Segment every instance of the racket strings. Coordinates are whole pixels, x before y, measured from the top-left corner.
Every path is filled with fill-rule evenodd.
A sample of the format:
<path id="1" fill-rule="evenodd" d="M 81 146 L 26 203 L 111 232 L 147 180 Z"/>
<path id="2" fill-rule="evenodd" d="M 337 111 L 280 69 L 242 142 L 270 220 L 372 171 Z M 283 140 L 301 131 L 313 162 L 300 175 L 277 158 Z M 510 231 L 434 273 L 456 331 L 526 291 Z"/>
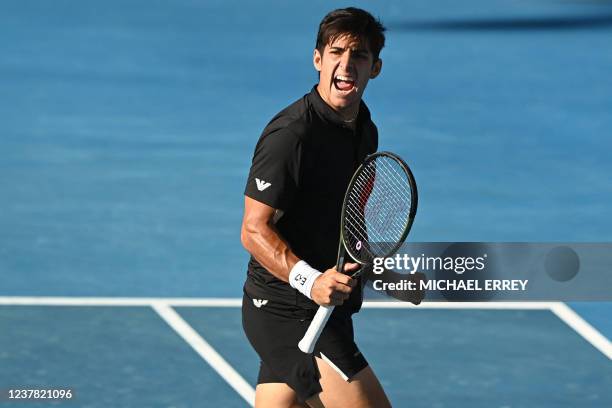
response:
<path id="1" fill-rule="evenodd" d="M 383 216 L 386 210 L 393 209 L 397 211 L 403 208 L 405 202 L 404 200 L 398 201 L 398 197 L 392 196 L 387 198 L 388 202 L 383 205 L 383 198 L 377 197 L 383 194 L 378 189 L 373 192 L 372 200 L 367 208 L 363 202 L 365 209 L 373 214 L 377 214 L 379 218 Z M 398 234 L 401 235 L 405 226 L 398 224 L 397 217 L 384 217 L 388 224 L 381 225 L 382 229 L 386 230 L 389 226 L 389 224 L 395 227 L 396 229 L 387 234 L 393 236 Z M 366 214 L 365 218 L 367 221 L 370 217 Z"/>
<path id="2" fill-rule="evenodd" d="M 408 206 L 410 203 L 410 194 L 406 193 L 405 188 L 407 184 L 407 180 L 404 174 L 399 174 L 395 168 L 389 166 L 383 161 L 379 159 L 378 161 L 379 167 L 382 166 L 384 167 L 378 172 L 385 175 L 389 178 L 383 182 L 394 183 L 397 187 L 396 192 L 399 194 L 394 194 L 388 195 L 386 190 L 390 188 L 380 188 L 381 183 L 376 184 L 380 187 L 375 190 L 372 188 L 376 175 L 376 169 L 372 176 L 373 165 L 364 171 L 364 175 L 368 176 L 367 188 L 374 193 L 373 197 L 375 204 L 371 205 L 371 209 L 377 209 L 381 207 L 382 200 L 375 195 L 385 195 L 384 199 L 388 201 L 393 200 L 397 201 L 391 203 L 391 206 L 404 205 L 408 199 Z M 356 183 L 360 189 L 364 190 L 363 179 L 365 177 L 359 177 L 356 181 Z M 361 194 L 360 196 L 361 202 L 365 207 L 366 202 L 363 200 L 364 196 L 367 201 L 369 196 Z M 356 196 L 355 192 L 353 190 L 353 196 Z M 391 185 L 387 185 L 387 187 L 394 187 Z M 401 177 L 405 177 L 402 181 Z"/>
<path id="3" fill-rule="evenodd" d="M 392 167 L 388 160 L 381 160 L 379 167 L 383 166 L 382 171 L 385 175 L 390 175 L 388 179 L 389 183 L 388 187 L 394 190 L 394 194 L 384 194 L 383 200 L 388 200 L 387 209 L 395 215 L 387 218 L 391 223 L 397 225 L 397 230 L 393 231 L 390 235 L 395 237 L 400 238 L 404 231 L 409 213 L 411 198 L 408 180 L 402 168 L 402 174 L 398 173 L 398 165 L 396 161 L 391 162 L 396 165 Z M 401 220 L 401 226 L 399 222 Z"/>
<path id="4" fill-rule="evenodd" d="M 387 232 L 386 236 L 400 238 L 405 228 L 405 223 L 400 221 L 404 221 L 406 213 L 409 209 L 411 197 L 406 192 L 405 186 L 408 184 L 407 179 L 401 181 L 400 177 L 406 177 L 402 174 L 398 174 L 395 168 L 389 166 L 384 161 L 379 160 L 379 165 L 384 167 L 377 172 L 381 175 L 378 180 L 382 180 L 386 174 L 393 178 L 387 179 L 391 183 L 384 186 L 380 183 L 377 183 L 378 188 L 374 189 L 370 195 L 365 197 L 369 204 L 363 201 L 359 201 L 368 212 L 365 216 L 365 221 L 372 220 L 373 216 L 377 217 L 378 224 L 374 223 L 370 223 L 369 231 L 373 229 Z M 363 189 L 363 184 L 361 180 L 357 180 L 358 187 Z M 370 176 L 371 170 L 368 175 L 370 185 L 374 177 Z M 394 194 L 389 194 L 389 189 L 394 189 Z M 396 239 L 389 239 L 389 241 L 396 241 Z M 391 226 L 395 227 L 392 229 L 388 228 Z"/>
<path id="5" fill-rule="evenodd" d="M 385 256 L 393 250 L 404 234 L 408 225 L 412 200 L 412 192 L 409 180 L 403 167 L 394 159 L 386 156 L 380 156 L 363 166 L 352 185 L 345 205 L 344 222 L 344 233 L 347 244 L 351 247 L 352 252 L 358 255 L 364 261 L 370 261 L 375 257 Z"/>
<path id="6" fill-rule="evenodd" d="M 400 237 L 405 226 L 399 224 L 395 214 L 384 214 L 389 211 L 384 208 L 379 200 L 372 200 L 371 208 L 366 208 L 366 213 L 363 212 L 357 216 L 351 212 L 347 212 L 352 226 L 361 239 L 370 242 L 375 241 L 379 242 L 390 241 L 397 241 L 392 237 Z M 372 217 L 371 213 L 376 215 L 375 216 L 382 219 L 376 224 L 366 221 Z M 386 231 L 384 235 L 390 238 L 386 239 L 381 238 Z M 364 221 L 366 229 L 363 228 Z"/>

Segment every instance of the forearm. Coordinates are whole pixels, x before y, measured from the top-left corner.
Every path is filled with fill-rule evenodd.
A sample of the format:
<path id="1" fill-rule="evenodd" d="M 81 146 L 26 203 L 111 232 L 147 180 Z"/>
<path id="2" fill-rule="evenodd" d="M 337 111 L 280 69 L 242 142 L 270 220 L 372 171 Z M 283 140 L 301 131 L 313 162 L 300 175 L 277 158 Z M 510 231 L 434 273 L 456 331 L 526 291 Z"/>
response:
<path id="1" fill-rule="evenodd" d="M 243 225 L 241 236 L 243 245 L 248 252 L 265 268 L 273 275 L 279 279 L 288 282 L 291 269 L 300 260 L 291 250 L 288 245 L 280 236 L 276 230 L 268 223 L 262 221 L 257 223 Z"/>
<path id="2" fill-rule="evenodd" d="M 275 228 L 273 222 L 274 217 L 278 210 L 245 196 L 245 211 L 241 231 L 241 241 L 246 250 L 269 272 L 318 304 L 323 305 L 339 305 L 346 299 L 355 283 L 350 277 L 337 271 L 333 267 L 324 271 L 319 271 L 313 268 L 304 261 L 299 259 Z M 354 272 L 357 268 L 358 264 L 348 264 L 344 268 L 345 272 Z"/>

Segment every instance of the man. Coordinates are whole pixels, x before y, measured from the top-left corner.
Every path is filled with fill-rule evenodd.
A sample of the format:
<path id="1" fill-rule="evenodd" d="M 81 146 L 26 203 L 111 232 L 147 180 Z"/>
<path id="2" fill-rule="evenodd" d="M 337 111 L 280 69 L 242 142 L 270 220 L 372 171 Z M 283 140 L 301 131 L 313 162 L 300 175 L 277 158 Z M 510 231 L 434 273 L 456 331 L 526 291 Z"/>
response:
<path id="1" fill-rule="evenodd" d="M 264 130 L 257 144 L 245 191 L 245 209 L 241 234 L 242 243 L 251 254 L 243 301 L 243 324 L 246 335 L 261 359 L 255 407 L 365 407 L 386 407 L 391 405 L 376 376 L 354 342 L 351 315 L 360 309 L 362 298 L 362 278 L 354 279 L 334 269 L 338 248 L 342 200 L 352 174 L 367 155 L 377 151 L 378 135 L 362 97 L 369 80 L 378 77 L 382 64 L 379 54 L 385 42 L 383 25 L 366 11 L 355 8 L 334 10 L 324 17 L 320 25 L 313 60 L 320 79 L 312 91 L 276 115 Z M 319 305 L 337 305 L 315 348 L 314 355 L 303 354 L 297 347 Z M 357 271 L 359 264 L 347 263 L 344 272 Z"/>

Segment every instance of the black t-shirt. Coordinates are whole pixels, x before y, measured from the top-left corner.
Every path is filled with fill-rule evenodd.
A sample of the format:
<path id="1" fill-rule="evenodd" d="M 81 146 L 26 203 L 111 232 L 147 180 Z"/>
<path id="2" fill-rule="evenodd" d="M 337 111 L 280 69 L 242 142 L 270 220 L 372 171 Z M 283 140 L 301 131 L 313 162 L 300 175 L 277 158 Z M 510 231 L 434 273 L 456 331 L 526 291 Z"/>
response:
<path id="1" fill-rule="evenodd" d="M 274 117 L 265 128 L 256 146 L 244 195 L 279 210 L 275 219 L 275 227 L 294 253 L 320 272 L 332 267 L 336 264 L 340 232 L 340 214 L 345 191 L 355 170 L 366 156 L 376 151 L 378 142 L 378 134 L 365 103 L 361 102 L 358 117 L 352 126 L 344 122 L 338 114 L 322 100 L 315 87 L 311 92 L 289 106 Z M 251 256 L 245 290 L 253 297 L 264 298 L 312 309 L 318 307 L 315 303 L 284 282 L 274 277 Z M 361 288 L 355 290 L 345 305 L 359 307 L 361 300 Z"/>

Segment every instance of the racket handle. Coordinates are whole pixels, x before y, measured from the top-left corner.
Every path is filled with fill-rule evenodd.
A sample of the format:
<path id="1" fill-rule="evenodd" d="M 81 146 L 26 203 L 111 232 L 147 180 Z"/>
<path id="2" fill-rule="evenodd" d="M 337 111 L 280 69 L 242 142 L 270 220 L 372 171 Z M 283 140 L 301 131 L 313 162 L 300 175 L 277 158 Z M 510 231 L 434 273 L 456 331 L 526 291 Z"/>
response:
<path id="1" fill-rule="evenodd" d="M 335 307 L 333 306 L 320 306 L 316 313 L 305 334 L 298 344 L 299 349 L 303 352 L 308 354 L 312 353 L 317 342 L 325 326 Z"/>

